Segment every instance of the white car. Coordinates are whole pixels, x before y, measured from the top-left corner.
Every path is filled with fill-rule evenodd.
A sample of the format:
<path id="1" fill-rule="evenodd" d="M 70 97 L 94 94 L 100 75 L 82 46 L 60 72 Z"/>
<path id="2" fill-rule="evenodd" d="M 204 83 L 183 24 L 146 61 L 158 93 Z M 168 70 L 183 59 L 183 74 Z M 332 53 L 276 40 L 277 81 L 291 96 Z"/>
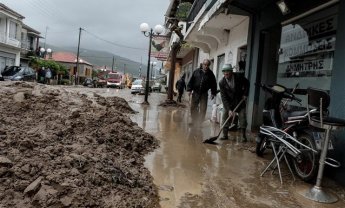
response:
<path id="1" fill-rule="evenodd" d="M 145 84 L 143 80 L 142 79 L 138 79 L 136 80 L 132 83 L 131 90 L 131 94 L 140 93 L 144 93 L 145 88 L 144 85 Z"/>

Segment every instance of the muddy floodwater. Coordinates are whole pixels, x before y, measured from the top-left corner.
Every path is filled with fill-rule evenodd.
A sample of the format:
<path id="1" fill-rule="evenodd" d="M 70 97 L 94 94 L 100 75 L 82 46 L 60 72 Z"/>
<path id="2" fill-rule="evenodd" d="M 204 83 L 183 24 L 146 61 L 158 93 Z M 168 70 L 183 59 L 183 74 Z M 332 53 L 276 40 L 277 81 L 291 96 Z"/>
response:
<path id="1" fill-rule="evenodd" d="M 102 129 L 104 135 L 94 134 L 96 140 L 85 141 L 80 137 L 74 137 L 75 133 L 58 134 L 57 139 L 66 135 L 83 145 L 84 154 L 79 149 L 75 152 L 73 148 L 65 149 L 65 144 L 56 139 L 64 153 L 77 158 L 76 164 L 72 164 L 74 172 L 66 168 L 58 169 L 60 178 L 48 175 L 42 184 L 41 189 L 49 187 L 43 193 L 52 193 L 56 195 L 51 201 L 46 198 L 37 200 L 45 205 L 52 202 L 72 207 L 76 205 L 90 205 L 94 202 L 96 207 L 104 202 L 101 197 L 109 199 L 106 203 L 107 207 L 151 207 L 157 204 L 164 208 L 188 208 L 200 207 L 204 208 L 269 207 L 288 207 L 341 208 L 345 207 L 345 189 L 325 177 L 322 186 L 328 191 L 338 195 L 339 201 L 333 204 L 324 204 L 313 202 L 300 195 L 314 185 L 306 183 L 297 178 L 294 181 L 287 168 L 282 166 L 283 184 L 281 184 L 277 173 L 267 172 L 263 177 L 259 175 L 272 159 L 270 151 L 262 158 L 257 157 L 254 152 L 255 144 L 254 139 L 256 134 L 248 132 L 249 142 L 245 143 L 240 142 L 240 133 L 232 132 L 231 139 L 226 141 L 218 141 L 214 144 L 204 144 L 202 141 L 216 135 L 219 130 L 219 124 L 209 121 L 210 111 L 200 127 L 189 127 L 190 120 L 187 97 L 183 103 L 187 107 L 163 107 L 158 105 L 168 97 L 163 93 L 150 93 L 148 100 L 151 105 L 142 105 L 144 95 L 132 95 L 129 89 L 120 90 L 116 89 L 74 87 L 68 86 L 53 92 L 49 96 L 58 103 L 73 105 L 87 112 L 91 109 L 89 116 L 94 117 L 103 122 L 95 129 L 91 119 L 82 113 L 77 113 L 67 105 L 59 105 L 60 117 L 65 119 L 75 119 L 80 123 L 84 118 L 89 125 L 80 129 L 77 133 L 82 135 Z M 113 129 L 112 123 L 117 125 L 127 124 L 116 129 L 123 129 L 123 136 L 120 143 L 112 143 L 110 147 L 116 151 L 119 170 L 126 171 L 122 181 L 105 183 L 104 174 L 108 174 L 108 169 L 114 166 L 110 163 L 98 163 L 88 159 L 98 157 L 106 159 L 104 151 L 111 152 L 101 140 L 104 136 L 121 135 L 112 131 L 107 132 L 103 129 Z M 24 166 L 19 168 L 21 158 L 15 153 L 10 165 L 19 169 L 12 172 L 8 166 L 1 168 L 7 171 L 5 176 L 13 180 L 22 180 L 14 188 L 18 189 L 12 190 L 11 181 L 6 179 L 7 186 L 3 186 L 4 190 L 10 190 L 3 196 L 9 206 L 13 198 L 19 201 L 23 199 L 21 194 L 38 174 L 29 175 L 25 181 L 18 176 L 25 175 L 27 170 Z M 83 193 L 76 192 L 79 188 L 74 186 L 62 193 L 61 186 L 66 184 L 63 180 L 64 175 L 89 183 L 88 190 L 92 197 L 87 201 L 83 201 Z M 23 95 L 9 88 L 4 98 L 6 102 L 22 103 L 26 100 L 36 98 L 32 96 L 26 97 L 26 89 L 31 87 L 23 85 L 21 91 Z M 89 176 L 93 179 L 95 170 L 99 175 L 99 180 L 102 185 L 89 182 L 78 176 L 78 171 L 93 174 Z M 81 158 L 89 162 L 89 166 L 81 170 L 80 163 Z M 88 144 L 101 145 L 96 153 L 90 148 L 86 148 Z M 7 145 L 17 152 L 22 150 L 17 150 L 19 145 L 8 142 Z M 58 157 L 61 153 L 57 152 L 55 158 L 60 158 L 59 163 L 65 164 L 65 157 Z M 1 149 L 5 155 L 13 156 L 4 147 L 3 141 Z M 32 199 L 27 196 L 21 204 L 29 204 Z M 26 148 L 24 152 L 29 153 L 28 160 L 35 155 Z M 145 147 L 140 151 L 132 148 L 128 152 L 128 147 Z M 53 170 L 56 166 L 46 165 L 42 169 L 47 167 L 49 171 Z M 7 158 L 2 158 L 1 164 L 9 164 Z M 44 156 L 52 156 L 43 152 L 38 152 Z M 96 186 L 100 192 L 92 192 Z M 36 167 L 33 162 L 28 168 Z M 37 115 L 35 120 L 39 120 L 41 116 Z M 111 112 L 115 116 L 110 116 L 107 112 Z M 123 149 L 115 148 L 115 144 Z M 111 98 L 115 96 L 123 99 Z M 71 180 L 68 184 L 75 184 Z M 43 122 L 39 125 L 46 126 Z"/>
<path id="2" fill-rule="evenodd" d="M 191 208 L 195 207 L 206 208 L 242 208 L 253 207 L 257 208 L 286 207 L 341 208 L 345 207 L 345 192 L 343 187 L 339 186 L 327 178 L 323 179 L 323 186 L 328 191 L 337 195 L 339 199 L 337 203 L 331 204 L 316 203 L 305 198 L 301 195 L 314 185 L 306 183 L 298 179 L 294 181 L 287 168 L 283 166 L 283 184 L 280 183 L 278 174 L 270 171 L 260 178 L 260 173 L 268 164 L 273 157 L 270 153 L 261 158 L 257 157 L 254 152 L 255 144 L 254 140 L 255 134 L 247 133 L 251 141 L 245 144 L 239 142 L 240 134 L 233 132 L 230 141 L 216 141 L 216 144 L 205 144 L 201 141 L 217 134 L 220 126 L 207 120 L 202 124 L 201 128 L 191 128 L 187 125 L 190 120 L 187 96 L 184 103 L 188 108 L 164 107 L 158 106 L 167 98 L 166 94 L 156 93 L 150 93 L 148 100 L 151 105 L 142 105 L 144 95 L 131 95 L 129 90 L 105 89 L 90 89 L 89 93 L 94 91 L 103 96 L 119 96 L 125 98 L 133 109 L 138 112 L 130 118 L 146 131 L 156 137 L 160 142 L 160 147 L 147 155 L 145 165 L 149 170 L 154 179 L 154 183 L 158 187 L 161 207 L 166 208 Z M 206 119 L 209 119 L 210 112 L 208 112 Z"/>
<path id="3" fill-rule="evenodd" d="M 323 184 L 326 189 L 338 195 L 339 201 L 334 204 L 326 204 L 316 203 L 304 198 L 301 194 L 307 191 L 312 185 L 298 179 L 294 181 L 287 168 L 283 166 L 283 184 L 281 185 L 277 172 L 272 175 L 270 171 L 260 178 L 260 173 L 272 159 L 272 155 L 268 154 L 263 158 L 257 157 L 254 152 L 255 144 L 254 140 L 255 134 L 247 134 L 252 141 L 245 144 L 241 143 L 239 133 L 233 132 L 230 141 L 218 141 L 214 145 L 201 143 L 205 139 L 218 134 L 219 125 L 206 120 L 200 128 L 191 128 L 187 125 L 190 120 L 188 108 L 179 108 L 159 107 L 158 104 L 166 99 L 166 95 L 152 93 L 149 97 L 150 106 L 138 105 L 144 96 L 134 96 L 130 98 L 130 106 L 140 112 L 132 117 L 145 131 L 153 135 L 160 140 L 160 147 L 146 157 L 145 165 L 150 171 L 154 179 L 154 183 L 158 186 L 161 206 L 165 208 L 182 207 L 232 207 L 340 207 L 345 207 L 344 198 L 344 188 L 338 186 L 332 181 L 325 179 Z"/>

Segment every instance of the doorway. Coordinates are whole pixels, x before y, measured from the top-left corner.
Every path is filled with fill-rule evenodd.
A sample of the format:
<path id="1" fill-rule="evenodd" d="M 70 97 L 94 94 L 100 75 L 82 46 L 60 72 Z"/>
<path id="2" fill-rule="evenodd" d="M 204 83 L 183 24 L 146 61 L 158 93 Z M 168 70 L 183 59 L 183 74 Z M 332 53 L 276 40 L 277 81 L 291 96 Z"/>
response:
<path id="1" fill-rule="evenodd" d="M 258 69 L 256 79 L 256 83 L 271 84 L 275 84 L 277 79 L 278 59 L 279 58 L 278 51 L 280 46 L 281 28 L 279 24 L 275 26 L 261 31 L 260 35 L 258 65 Z M 254 101 L 255 105 L 253 119 L 254 117 L 253 127 L 258 128 L 262 123 L 262 113 L 264 106 L 265 101 L 268 95 L 262 90 L 258 87 L 256 87 Z M 255 87 L 253 83 L 251 87 Z"/>

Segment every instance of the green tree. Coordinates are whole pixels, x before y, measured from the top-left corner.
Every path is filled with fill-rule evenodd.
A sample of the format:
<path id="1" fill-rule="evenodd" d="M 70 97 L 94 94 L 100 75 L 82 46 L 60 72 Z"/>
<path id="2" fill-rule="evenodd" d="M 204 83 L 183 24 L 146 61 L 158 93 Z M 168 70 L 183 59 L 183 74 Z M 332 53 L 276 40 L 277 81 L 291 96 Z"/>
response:
<path id="1" fill-rule="evenodd" d="M 186 21 L 187 18 L 192 5 L 190 2 L 182 2 L 184 3 L 180 3 L 177 10 L 176 14 L 176 18 L 177 18 L 181 21 Z"/>

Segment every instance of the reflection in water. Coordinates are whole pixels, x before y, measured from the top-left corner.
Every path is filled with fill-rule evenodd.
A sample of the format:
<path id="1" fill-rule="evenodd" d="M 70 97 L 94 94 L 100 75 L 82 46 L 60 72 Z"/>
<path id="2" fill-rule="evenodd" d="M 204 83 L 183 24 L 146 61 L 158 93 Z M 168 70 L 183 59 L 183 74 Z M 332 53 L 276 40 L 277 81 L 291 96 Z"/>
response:
<path id="1" fill-rule="evenodd" d="M 217 141 L 215 145 L 201 143 L 205 139 L 211 137 L 218 133 L 219 129 L 219 125 L 205 121 L 199 128 L 192 128 L 188 126 L 188 120 L 189 116 L 188 109 L 175 109 L 163 108 L 151 105 L 151 108 L 143 108 L 142 116 L 143 128 L 160 140 L 160 147 L 146 157 L 145 165 L 150 171 L 154 179 L 154 183 L 159 187 L 172 187 L 168 189 L 164 188 L 159 188 L 159 194 L 162 199 L 160 203 L 163 208 L 186 207 L 180 206 L 181 198 L 189 194 L 196 195 L 202 195 L 206 187 L 210 187 L 214 190 L 224 191 L 218 201 L 234 201 L 234 206 L 229 206 L 225 203 L 222 207 L 255 207 L 257 201 L 261 206 L 256 207 L 280 207 L 290 207 L 288 205 L 295 205 L 293 194 L 293 189 L 290 184 L 286 189 L 291 197 L 287 199 L 286 197 L 281 198 L 275 194 L 280 186 L 279 180 L 274 175 L 270 177 L 260 177 L 261 170 L 264 166 L 265 160 L 264 161 L 248 151 L 238 150 L 239 145 L 236 141 L 236 134 L 233 134 L 232 141 Z M 221 181 L 222 185 L 217 183 Z M 197 207 L 205 207 L 201 205 Z"/>
<path id="2" fill-rule="evenodd" d="M 146 125 L 148 118 L 149 120 L 148 110 L 148 106 L 145 106 L 141 109 L 143 109 L 142 127 L 144 131 L 146 129 Z"/>

